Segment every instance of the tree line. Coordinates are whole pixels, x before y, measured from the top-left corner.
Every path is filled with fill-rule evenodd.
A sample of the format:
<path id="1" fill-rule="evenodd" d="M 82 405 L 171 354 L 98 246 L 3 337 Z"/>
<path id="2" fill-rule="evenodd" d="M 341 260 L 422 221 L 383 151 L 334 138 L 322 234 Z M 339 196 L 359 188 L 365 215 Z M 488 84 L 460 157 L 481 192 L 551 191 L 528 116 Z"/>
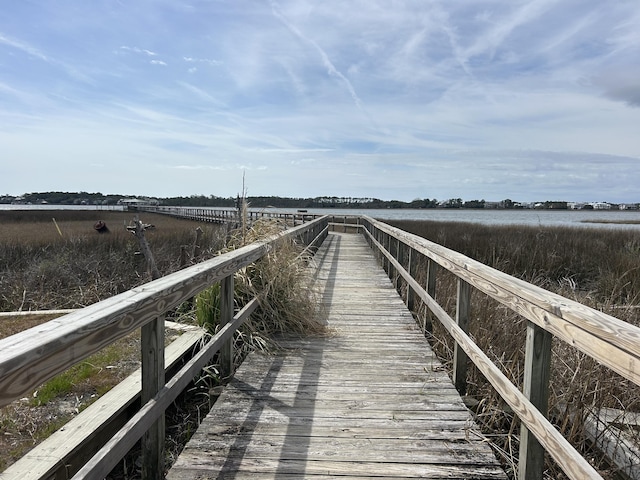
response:
<path id="1" fill-rule="evenodd" d="M 397 200 L 383 200 L 376 198 L 327 196 L 310 198 L 270 196 L 251 196 L 246 199 L 250 207 L 257 208 L 269 208 L 267 207 L 304 209 L 331 208 L 377 209 L 402 209 L 453 208 L 481 209 L 486 208 L 514 209 L 518 208 L 569 209 L 571 205 L 565 201 L 545 201 L 534 204 L 524 204 L 508 199 L 497 202 L 490 202 L 483 200 L 464 200 L 460 198 L 453 198 L 442 201 L 426 198 L 413 200 L 409 202 Z M 222 197 L 214 195 L 198 195 L 156 198 L 152 199 L 133 195 L 110 194 L 81 192 L 42 192 L 38 193 L 28 193 L 17 197 L 8 195 L 0 196 L 0 203 L 70 205 L 117 205 L 123 200 L 134 198 L 153 201 L 162 205 L 179 206 L 236 208 L 239 204 L 239 197 Z"/>

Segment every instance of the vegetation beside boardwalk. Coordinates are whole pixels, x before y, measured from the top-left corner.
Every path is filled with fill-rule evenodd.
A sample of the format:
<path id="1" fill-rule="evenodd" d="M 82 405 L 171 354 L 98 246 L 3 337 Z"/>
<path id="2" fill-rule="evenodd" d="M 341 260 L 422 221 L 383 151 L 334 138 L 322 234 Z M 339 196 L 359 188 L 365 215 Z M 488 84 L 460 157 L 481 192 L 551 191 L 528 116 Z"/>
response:
<path id="1" fill-rule="evenodd" d="M 506 273 L 636 325 L 640 327 L 640 234 L 634 230 L 530 226 L 489 226 L 473 223 L 410 221 L 388 221 L 392 225 L 447 247 Z M 624 424 L 624 414 L 640 411 L 640 387 L 623 378 L 561 341 L 553 341 L 550 398 L 551 419 L 569 441 L 599 468 L 604 478 L 618 478 L 603 456 L 592 449 L 584 434 L 581 419 L 591 410 L 606 407 L 621 411 L 620 424 Z M 499 366 L 515 385 L 522 386 L 526 320 L 478 292 L 474 292 L 471 303 L 470 335 L 495 364 Z M 514 469 L 517 461 L 519 422 L 480 373 L 472 368 L 468 374 L 468 403 L 477 412 L 477 418 L 508 470 Z M 453 274 L 439 270 L 436 299 L 455 319 L 456 297 L 456 282 Z M 437 353 L 447 366 L 452 367 L 453 341 L 436 320 L 430 339 Z M 565 478 L 558 468 L 549 462 L 546 477 L 552 479 Z M 634 437 L 636 445 L 640 445 L 640 437 L 637 426 L 624 427 Z M 418 313 L 423 318 L 428 314 L 423 310 Z"/>
<path id="2" fill-rule="evenodd" d="M 131 223 L 136 214 L 131 212 L 54 210 L 48 211 L 26 211 L 0 211 L 0 311 L 80 308 L 120 293 L 150 280 L 143 255 L 139 254 L 139 245 L 135 237 L 124 227 Z M 146 236 L 152 247 L 158 268 L 162 275 L 181 269 L 181 251 L 184 246 L 189 257 L 195 238 L 195 223 L 158 214 L 140 214 L 140 221 L 155 226 L 146 231 Z M 223 246 L 224 233 L 216 224 L 201 225 L 204 230 L 200 243 L 200 258 L 210 258 Z M 99 234 L 93 226 L 101 220 L 107 225 L 108 233 Z"/>
<path id="3" fill-rule="evenodd" d="M 150 281 L 151 277 L 145 258 L 139 252 L 139 241 L 127 228 L 137 214 L 128 212 L 80 211 L 0 211 L 0 311 L 31 311 L 83 307 Z M 0 472 L 139 366 L 139 334 L 135 332 L 47 382 L 27 397 L 0 409 Z M 238 361 L 252 348 L 271 349 L 270 336 L 285 331 L 320 333 L 325 326 L 315 321 L 316 300 L 311 291 L 302 285 L 307 279 L 307 256 L 302 254 L 301 246 L 283 241 L 263 259 L 236 273 L 235 286 L 236 301 L 240 305 L 257 295 L 261 306 L 236 336 Z M 228 232 L 226 227 L 140 212 L 140 221 L 151 226 L 144 232 L 161 275 L 165 275 L 191 264 L 270 236 L 282 230 L 282 226 L 273 221 L 262 221 L 238 232 Z M 220 383 L 216 367 L 213 363 L 172 406 L 167 415 L 167 465 L 172 461 L 215 399 L 216 386 Z M 220 325 L 216 307 L 219 303 L 219 284 L 170 313 L 170 319 L 203 325 L 213 334 Z M 0 339 L 51 319 L 56 316 L 0 317 Z M 128 462 L 123 462 L 110 478 L 136 478 L 136 452 L 132 452 Z M 109 233 L 99 233 L 94 226 L 99 221 L 106 223 Z M 205 231 L 196 235 L 196 227 Z"/>

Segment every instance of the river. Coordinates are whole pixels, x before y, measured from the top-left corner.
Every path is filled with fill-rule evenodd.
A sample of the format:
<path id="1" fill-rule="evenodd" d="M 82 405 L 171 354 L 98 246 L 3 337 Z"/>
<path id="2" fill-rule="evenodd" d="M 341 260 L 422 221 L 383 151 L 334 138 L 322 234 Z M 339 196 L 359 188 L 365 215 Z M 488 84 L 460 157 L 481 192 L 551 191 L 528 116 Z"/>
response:
<path id="1" fill-rule="evenodd" d="M 513 210 L 481 209 L 441 209 L 307 209 L 307 213 L 318 214 L 341 215 L 364 215 L 383 220 L 424 220 L 454 222 L 469 222 L 493 225 L 572 226 L 577 227 L 610 228 L 627 228 L 640 230 L 640 211 L 602 210 L 535 210 L 531 209 Z M 278 212 L 295 213 L 296 209 L 271 209 Z"/>
<path id="2" fill-rule="evenodd" d="M 640 210 L 539 210 L 526 209 L 518 210 L 476 209 L 340 209 L 325 208 L 327 209 L 305 209 L 310 214 L 345 215 L 364 215 L 383 220 L 423 220 L 461 222 L 470 222 L 493 225 L 568 226 L 598 228 L 619 228 L 640 230 Z M 92 210 L 103 211 L 107 210 L 122 211 L 123 206 L 92 206 L 88 205 L 78 206 L 56 205 L 12 205 L 0 204 L 0 210 Z M 298 209 L 278 208 L 252 209 L 259 211 L 270 211 L 278 213 L 296 213 Z"/>

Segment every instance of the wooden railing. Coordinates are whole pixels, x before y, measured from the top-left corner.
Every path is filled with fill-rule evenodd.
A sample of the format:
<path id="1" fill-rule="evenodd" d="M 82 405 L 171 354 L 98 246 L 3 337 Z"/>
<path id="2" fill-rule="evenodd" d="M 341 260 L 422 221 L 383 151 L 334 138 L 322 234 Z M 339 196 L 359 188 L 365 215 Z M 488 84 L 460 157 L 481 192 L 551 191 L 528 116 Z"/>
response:
<path id="1" fill-rule="evenodd" d="M 104 478 L 138 440 L 143 439 L 143 476 L 149 479 L 162 478 L 164 426 L 163 421 L 164 411 L 219 350 L 223 369 L 232 370 L 232 338 L 234 333 L 257 307 L 257 299 L 253 299 L 234 315 L 233 280 L 236 271 L 258 260 L 277 247 L 279 242 L 294 240 L 301 242 L 309 249 L 318 248 L 327 233 L 328 218 L 322 217 L 275 235 L 264 241 L 254 243 L 166 276 L 0 341 L 0 407 L 23 396 L 51 378 L 138 328 L 142 328 L 142 406 L 114 436 L 103 442 L 98 451 L 83 465 L 76 465 L 78 459 L 58 458 L 43 477 Z M 165 314 L 216 282 L 221 282 L 221 329 L 169 380 L 165 382 L 164 326 Z M 51 461 L 50 452 L 42 452 L 41 456 L 35 455 L 35 462 Z M 91 432 L 68 431 L 70 437 L 81 435 L 91 436 Z M 5 472 L 0 478 L 14 478 Z"/>
<path id="2" fill-rule="evenodd" d="M 199 221 L 215 223 L 240 223 L 240 215 L 238 209 L 205 208 L 197 207 L 157 206 L 135 206 L 128 209 L 169 215 Z M 317 214 L 309 214 L 302 210 L 294 213 L 282 212 L 277 210 L 273 210 L 268 209 L 248 209 L 246 212 L 246 221 L 250 224 L 261 219 L 280 219 L 288 225 L 295 226 L 322 216 Z"/>
<path id="3" fill-rule="evenodd" d="M 339 230 L 361 226 L 372 248 L 380 252 L 384 266 L 393 280 L 402 279 L 409 287 L 407 298 L 411 310 L 416 296 L 421 300 L 455 340 L 453 380 L 461 394 L 465 393 L 467 359 L 471 360 L 522 422 L 518 479 L 541 479 L 545 450 L 571 479 L 602 479 L 597 471 L 581 456 L 546 418 L 552 338 L 561 340 L 583 352 L 635 384 L 640 386 L 640 328 L 510 276 L 444 247 L 368 217 L 362 217 L 355 220 L 331 223 L 332 228 Z M 526 342 L 524 385 L 520 392 L 468 335 L 469 316 L 472 287 L 496 300 L 528 320 Z M 457 299 L 456 318 L 452 318 L 435 300 L 436 270 L 442 267 L 457 276 Z M 425 286 L 415 280 L 418 257 L 427 260 Z"/>

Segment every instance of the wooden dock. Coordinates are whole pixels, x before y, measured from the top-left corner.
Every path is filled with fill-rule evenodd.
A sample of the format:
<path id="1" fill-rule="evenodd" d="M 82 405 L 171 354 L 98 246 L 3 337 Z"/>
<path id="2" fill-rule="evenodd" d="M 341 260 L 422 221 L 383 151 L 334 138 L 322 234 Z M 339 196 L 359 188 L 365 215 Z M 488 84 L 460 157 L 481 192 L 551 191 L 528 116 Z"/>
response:
<path id="1" fill-rule="evenodd" d="M 331 233 L 315 257 L 318 266 L 313 285 L 322 296 L 323 313 L 330 328 L 328 336 L 283 341 L 285 353 L 269 356 L 252 353 L 239 369 L 168 474 L 168 480 L 275 478 L 349 478 L 506 479 L 505 475 L 444 370 L 386 275 L 376 262 L 362 235 Z"/>

